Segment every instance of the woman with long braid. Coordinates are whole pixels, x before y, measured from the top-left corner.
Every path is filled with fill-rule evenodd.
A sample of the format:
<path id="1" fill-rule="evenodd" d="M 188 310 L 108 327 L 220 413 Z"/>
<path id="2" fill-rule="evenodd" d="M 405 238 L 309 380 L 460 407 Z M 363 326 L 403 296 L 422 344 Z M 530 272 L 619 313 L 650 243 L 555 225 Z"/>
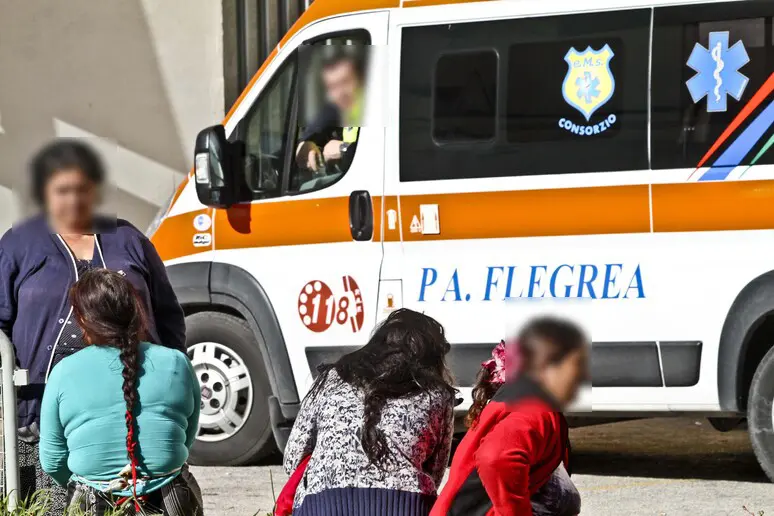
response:
<path id="1" fill-rule="evenodd" d="M 161 514 L 171 516 L 198 516 L 203 514 L 200 489 L 184 464 L 197 432 L 200 407 L 200 388 L 189 359 L 182 352 L 146 342 L 148 327 L 143 304 L 132 284 L 118 273 L 103 269 L 95 269 L 84 274 L 72 288 L 70 294 L 75 319 L 82 329 L 86 348 L 61 361 L 51 374 L 42 402 L 40 452 L 41 466 L 57 483 L 68 487 L 68 505 L 92 516 L 100 516 L 119 506 L 125 514 Z"/>

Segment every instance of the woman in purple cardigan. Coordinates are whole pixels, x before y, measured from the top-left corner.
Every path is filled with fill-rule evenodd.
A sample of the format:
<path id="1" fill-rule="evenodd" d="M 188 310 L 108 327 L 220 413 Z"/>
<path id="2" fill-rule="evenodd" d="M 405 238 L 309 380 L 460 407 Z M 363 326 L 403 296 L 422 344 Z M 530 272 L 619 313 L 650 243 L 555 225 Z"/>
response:
<path id="1" fill-rule="evenodd" d="M 20 389 L 18 399 L 20 460 L 22 497 L 39 488 L 52 488 L 52 514 L 63 514 L 66 492 L 57 488 L 39 466 L 38 449 L 40 405 L 46 381 L 51 370 L 60 360 L 84 347 L 82 332 L 73 319 L 68 291 L 83 273 L 94 268 L 111 269 L 126 277 L 140 293 L 149 315 L 150 337 L 153 342 L 185 352 L 185 330 L 184 315 L 170 284 L 163 264 L 151 242 L 136 228 L 125 220 L 99 217 L 95 211 L 106 174 L 100 158 L 89 146 L 77 140 L 59 139 L 48 145 L 31 162 L 32 196 L 40 208 L 40 214 L 14 226 L 0 240 L 0 328 L 13 342 L 20 367 L 29 370 L 30 384 Z"/>

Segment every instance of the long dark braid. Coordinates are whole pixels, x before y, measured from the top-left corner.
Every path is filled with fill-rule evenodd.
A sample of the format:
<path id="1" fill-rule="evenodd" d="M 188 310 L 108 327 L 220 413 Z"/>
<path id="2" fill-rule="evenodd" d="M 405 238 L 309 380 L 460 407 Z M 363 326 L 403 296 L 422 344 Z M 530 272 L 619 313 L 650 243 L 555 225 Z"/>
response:
<path id="1" fill-rule="evenodd" d="M 126 408 L 125 418 L 127 431 L 126 444 L 128 456 L 132 470 L 133 491 L 136 505 L 137 453 L 138 443 L 136 437 L 137 427 L 135 411 L 138 400 L 137 381 L 139 376 L 140 360 L 139 342 L 147 337 L 148 329 L 147 319 L 141 298 L 130 282 L 117 273 L 104 269 L 96 269 L 86 272 L 71 289 L 70 294 L 74 316 L 83 330 L 87 344 L 119 348 L 122 366 L 123 392 Z"/>
<path id="2" fill-rule="evenodd" d="M 125 418 L 127 430 L 126 442 L 127 452 L 132 468 L 133 486 L 133 490 L 136 486 L 136 471 L 138 463 L 136 456 L 136 449 L 137 445 L 136 434 L 136 425 L 134 412 L 138 396 L 136 383 L 137 383 L 138 372 L 139 352 L 138 340 L 127 337 L 121 342 L 120 355 L 120 360 L 123 366 L 122 374 L 123 380 L 123 384 L 122 388 L 126 407 L 126 411 Z M 134 493 L 136 499 L 136 491 Z"/>

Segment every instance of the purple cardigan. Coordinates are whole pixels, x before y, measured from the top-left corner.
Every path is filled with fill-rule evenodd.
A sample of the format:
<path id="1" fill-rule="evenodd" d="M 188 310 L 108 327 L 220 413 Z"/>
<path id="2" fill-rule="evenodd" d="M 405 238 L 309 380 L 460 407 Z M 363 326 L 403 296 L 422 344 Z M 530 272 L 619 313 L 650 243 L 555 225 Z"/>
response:
<path id="1" fill-rule="evenodd" d="M 36 216 L 15 226 L 0 239 L 0 329 L 10 337 L 14 345 L 19 366 L 30 371 L 30 385 L 20 388 L 18 398 L 19 428 L 39 422 L 40 406 L 51 355 L 70 311 L 68 292 L 75 279 L 74 265 L 68 250 L 50 230 L 43 216 Z M 184 315 L 170 284 L 163 263 L 151 242 L 136 228 L 126 221 L 118 219 L 97 234 L 107 268 L 122 272 L 140 292 L 148 310 L 151 338 L 154 343 L 185 351 L 185 328 Z"/>

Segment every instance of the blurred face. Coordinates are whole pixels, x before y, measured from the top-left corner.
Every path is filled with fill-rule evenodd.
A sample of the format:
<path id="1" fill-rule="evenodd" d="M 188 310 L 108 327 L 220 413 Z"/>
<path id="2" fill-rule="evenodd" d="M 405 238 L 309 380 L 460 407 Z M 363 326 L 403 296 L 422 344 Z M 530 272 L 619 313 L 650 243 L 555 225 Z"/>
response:
<path id="1" fill-rule="evenodd" d="M 588 379 L 588 346 L 584 346 L 570 353 L 560 362 L 547 365 L 540 370 L 537 375 L 540 383 L 556 400 L 563 408 L 572 403 L 577 396 L 580 388 Z"/>
<path id="2" fill-rule="evenodd" d="M 358 90 L 360 87 L 360 80 L 354 65 L 351 61 L 343 60 L 324 68 L 322 72 L 322 77 L 328 100 L 332 103 L 342 112 L 347 112 L 354 106 Z"/>
<path id="3" fill-rule="evenodd" d="M 44 188 L 44 198 L 46 211 L 51 219 L 56 222 L 58 226 L 75 230 L 83 229 L 91 225 L 94 208 L 98 195 L 98 187 L 81 171 L 77 169 L 66 169 L 55 172 L 49 179 Z"/>

